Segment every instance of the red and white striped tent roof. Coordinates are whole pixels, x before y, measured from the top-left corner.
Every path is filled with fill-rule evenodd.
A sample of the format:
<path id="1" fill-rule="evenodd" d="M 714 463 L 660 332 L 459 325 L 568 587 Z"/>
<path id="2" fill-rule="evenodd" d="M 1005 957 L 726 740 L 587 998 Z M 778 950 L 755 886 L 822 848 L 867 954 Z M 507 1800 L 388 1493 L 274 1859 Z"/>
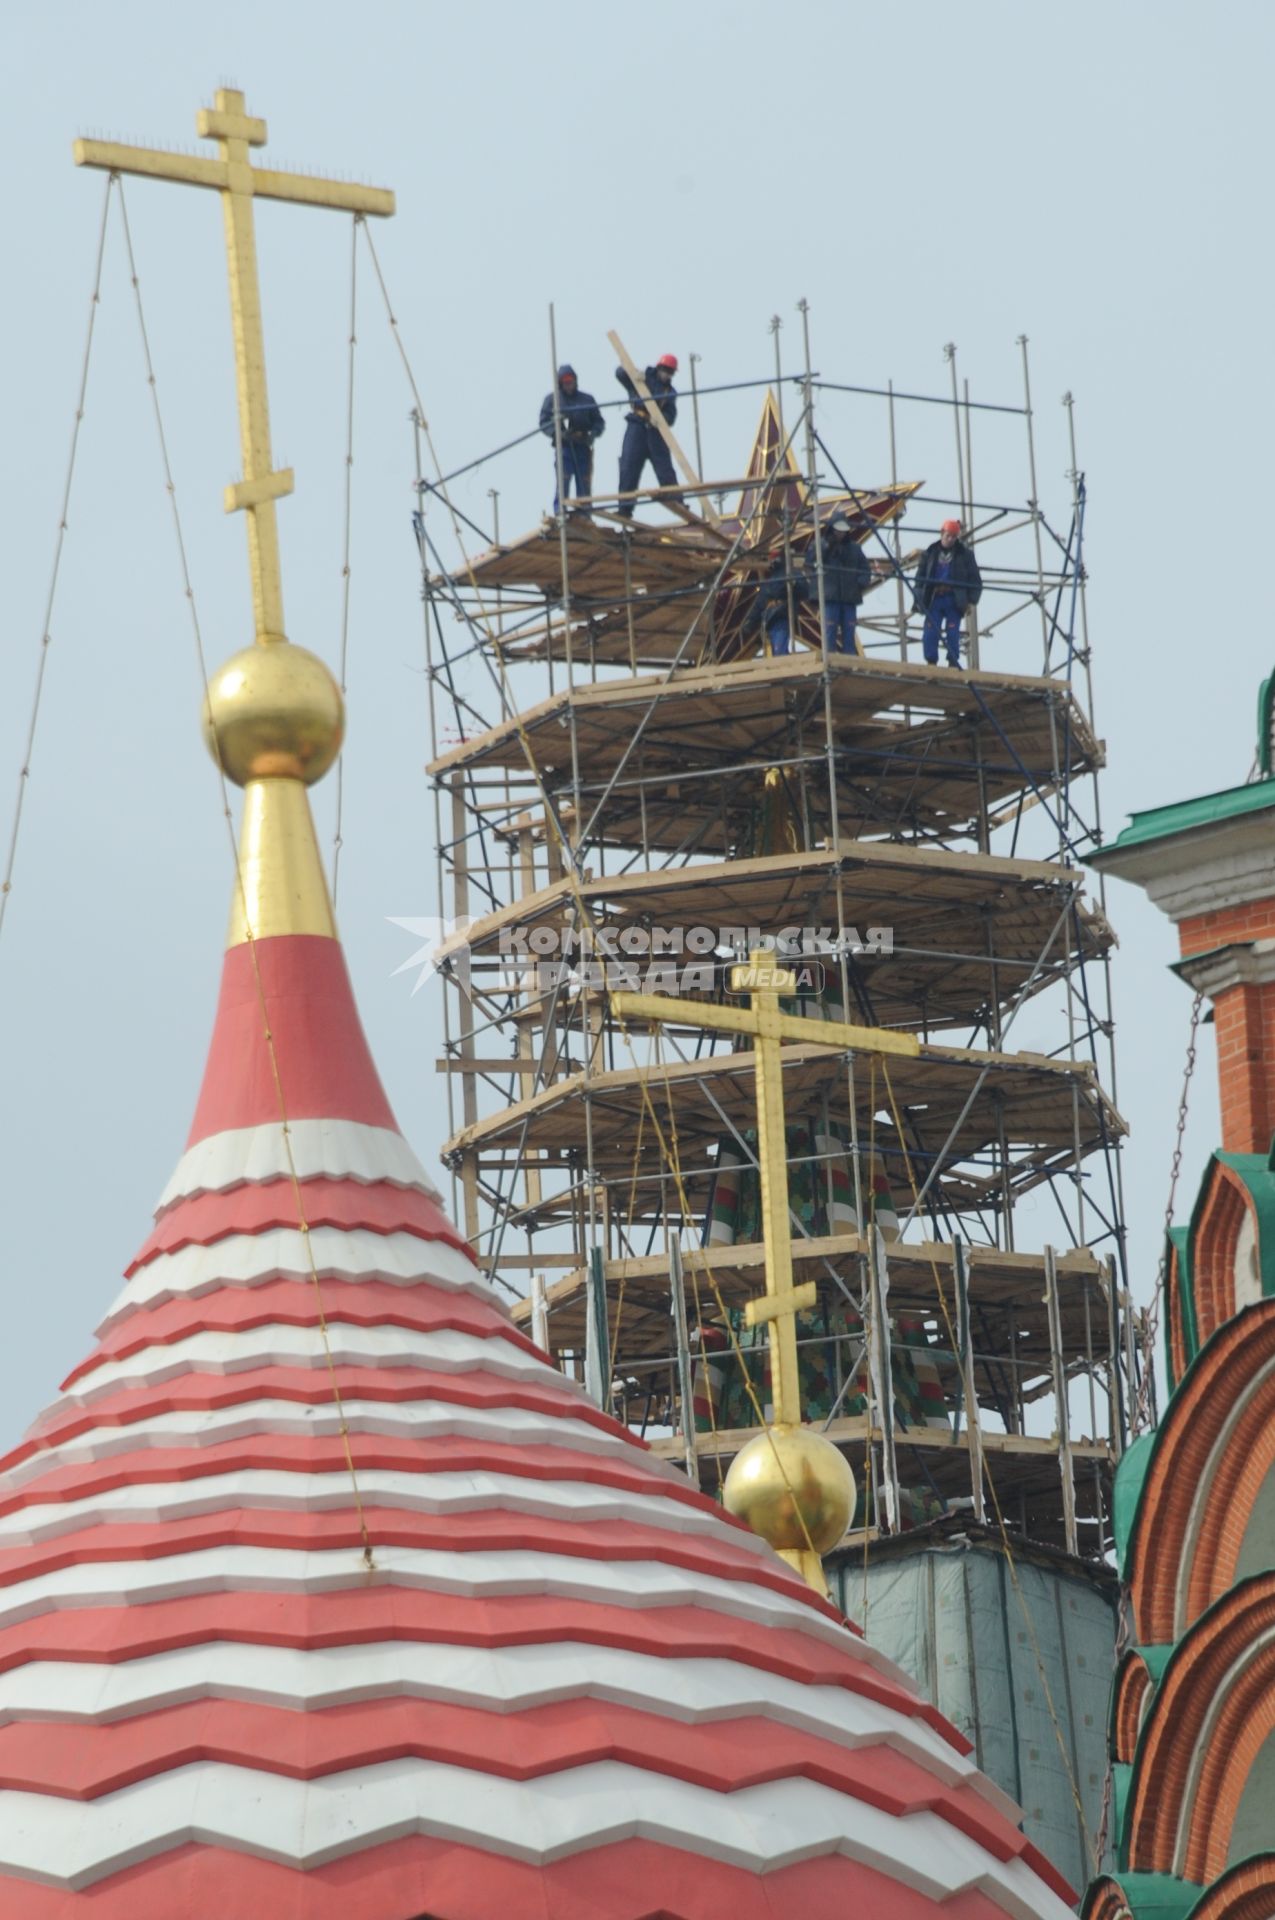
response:
<path id="1" fill-rule="evenodd" d="M 211 1051 L 189 1144 L 92 1352 L 0 1469 L 0 1913 L 8 1920 L 166 1920 L 259 1914 L 274 1920 L 640 1920 L 746 1920 L 871 1914 L 875 1920 L 1065 1916 L 1065 1889 L 1016 1828 L 1016 1810 L 974 1767 L 964 1741 L 769 1550 L 605 1415 L 512 1327 L 396 1126 L 365 1044 L 337 940 L 290 933 L 229 949 Z"/>

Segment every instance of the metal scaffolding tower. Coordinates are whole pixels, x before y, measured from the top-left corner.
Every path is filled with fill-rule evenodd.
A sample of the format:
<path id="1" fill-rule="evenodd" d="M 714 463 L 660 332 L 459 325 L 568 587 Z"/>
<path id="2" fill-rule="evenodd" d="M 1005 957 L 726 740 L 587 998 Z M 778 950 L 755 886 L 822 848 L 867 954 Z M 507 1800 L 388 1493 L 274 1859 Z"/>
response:
<path id="1" fill-rule="evenodd" d="M 696 1025 L 695 1004 L 723 999 L 730 963 L 772 939 L 800 970 L 801 1010 L 915 1034 L 916 1057 L 870 1061 L 830 1046 L 790 1045 L 783 1054 L 795 1274 L 816 1290 L 799 1328 L 807 1417 L 848 1453 L 865 1494 L 848 1548 L 913 1527 L 976 1520 L 1096 1563 L 1110 1548 L 1110 1486 L 1139 1369 L 1125 1271 L 1108 958 L 1114 936 L 1079 862 L 1100 837 L 1084 560 L 1085 488 L 1071 437 L 1068 493 L 1054 518 L 1040 504 L 1025 340 L 1020 405 L 979 406 L 952 371 L 949 397 L 848 387 L 812 373 L 760 383 L 763 407 L 750 458 L 737 476 L 630 499 L 606 494 L 477 552 L 448 484 L 417 469 L 442 917 L 455 925 L 440 953 L 447 1003 L 443 1058 L 456 1208 L 485 1267 L 522 1280 L 514 1315 L 563 1365 L 710 1491 L 766 1412 L 767 1370 L 742 1310 L 760 1290 L 764 1256 L 751 1191 L 756 1161 L 750 1053 Z M 948 513 L 962 518 L 986 587 L 966 625 L 967 671 L 925 665 L 908 581 L 919 554 Z M 829 651 L 821 636 L 821 526 L 842 509 L 873 564 L 855 656 Z M 851 476 L 821 415 L 829 396 L 848 394 L 887 413 L 891 476 Z M 981 414 L 1022 425 L 1026 487 L 1019 505 L 975 496 L 972 441 Z M 907 418 L 937 408 L 951 416 L 958 483 L 944 494 L 899 475 Z M 746 613 L 766 568 L 782 553 L 785 579 L 812 581 L 788 656 L 773 656 Z M 654 1025 L 616 1013 L 616 988 L 676 993 L 678 1017 Z M 696 442 L 714 390 L 696 389 Z"/>

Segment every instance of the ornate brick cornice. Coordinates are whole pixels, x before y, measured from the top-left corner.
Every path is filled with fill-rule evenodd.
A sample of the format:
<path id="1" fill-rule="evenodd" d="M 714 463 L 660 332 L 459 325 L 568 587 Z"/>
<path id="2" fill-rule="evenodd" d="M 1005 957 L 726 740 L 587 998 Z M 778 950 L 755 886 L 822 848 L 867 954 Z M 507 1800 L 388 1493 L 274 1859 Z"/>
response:
<path id="1" fill-rule="evenodd" d="M 1264 938 L 1252 941 L 1227 944 L 1202 953 L 1187 956 L 1172 964 L 1171 970 L 1196 990 L 1212 998 L 1229 989 L 1240 986 L 1260 986 L 1275 983 L 1275 938 Z"/>

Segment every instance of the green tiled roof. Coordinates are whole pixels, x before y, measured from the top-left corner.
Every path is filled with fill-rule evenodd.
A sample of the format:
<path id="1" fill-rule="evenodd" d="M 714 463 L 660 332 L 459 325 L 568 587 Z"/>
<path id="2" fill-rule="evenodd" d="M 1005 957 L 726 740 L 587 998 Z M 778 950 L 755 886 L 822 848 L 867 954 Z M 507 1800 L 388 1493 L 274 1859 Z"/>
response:
<path id="1" fill-rule="evenodd" d="M 1158 1684 L 1166 1669 L 1170 1658 L 1176 1650 L 1176 1645 L 1171 1643 L 1163 1645 L 1140 1647 L 1139 1651 L 1155 1683 Z"/>
<path id="2" fill-rule="evenodd" d="M 1159 1428 L 1138 1437 L 1129 1445 L 1119 1463 L 1115 1476 L 1113 1510 L 1113 1524 L 1118 1566 L 1122 1580 L 1129 1580 L 1129 1570 L 1126 1560 L 1139 1503 Z"/>
<path id="3" fill-rule="evenodd" d="M 1177 1288 L 1180 1301 L 1185 1352 L 1185 1363 L 1188 1367 L 1199 1352 L 1198 1324 L 1193 1283 L 1190 1234 L 1189 1227 L 1171 1227 L 1168 1236 L 1172 1248 L 1177 1252 Z M 1166 1312 L 1163 1319 L 1164 1362 L 1170 1395 L 1181 1382 L 1173 1364 L 1170 1315 Z M 1166 1259 L 1166 1276 L 1169 1270 Z"/>
<path id="4" fill-rule="evenodd" d="M 1144 845 L 1269 808 L 1275 809 L 1275 778 L 1268 778 L 1235 788 L 1158 808 L 1132 813 L 1128 826 L 1110 843 L 1087 856 L 1087 864 L 1100 866 L 1110 858 Z"/>
<path id="5" fill-rule="evenodd" d="M 1108 1876 L 1121 1889 L 1130 1912 L 1139 1920 L 1186 1920 L 1205 1890 L 1201 1886 L 1167 1875 L 1122 1871 Z"/>
<path id="6" fill-rule="evenodd" d="M 1139 1873 L 1121 1875 L 1121 1882 L 1137 1920 L 1183 1920 L 1199 1899 L 1203 1890 L 1200 1886 L 1166 1875 Z"/>

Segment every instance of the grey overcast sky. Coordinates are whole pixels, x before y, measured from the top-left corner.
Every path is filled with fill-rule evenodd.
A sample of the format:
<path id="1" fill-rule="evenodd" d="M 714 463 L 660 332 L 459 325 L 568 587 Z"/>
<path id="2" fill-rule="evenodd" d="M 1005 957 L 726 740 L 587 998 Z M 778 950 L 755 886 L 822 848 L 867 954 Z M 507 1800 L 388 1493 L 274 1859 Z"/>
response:
<path id="1" fill-rule="evenodd" d="M 230 1 L 205 9 L 144 0 L 3 8 L 6 292 L 0 307 L 3 616 L 0 628 L 0 830 L 6 840 L 35 672 L 104 181 L 72 168 L 70 140 L 83 131 L 193 149 L 195 112 L 219 83 L 239 84 L 271 127 L 267 160 L 393 185 L 399 214 L 375 236 L 443 462 L 454 465 L 525 430 L 547 385 L 549 301 L 564 355 L 609 399 L 612 325 L 642 354 L 698 351 L 705 383 L 760 378 L 770 367 L 772 312 L 794 357 L 799 297 L 811 301 L 817 365 L 832 379 L 942 392 L 948 340 L 977 398 L 1019 400 L 1018 333 L 1031 336 L 1045 506 L 1066 519 L 1063 389 L 1073 390 L 1090 499 L 1091 613 L 1108 832 L 1136 808 L 1243 781 L 1252 759 L 1255 692 L 1275 649 L 1261 559 L 1271 515 L 1270 6 L 1235 0 L 1207 9 L 1173 0 L 885 5 L 646 0 L 638 6 Z M 12 1438 L 86 1349 L 186 1137 L 214 1005 L 231 870 L 214 775 L 197 737 L 198 676 L 164 497 L 117 217 L 112 215 L 96 346 L 15 887 L 0 949 L 0 1242 L 6 1307 L 0 1385 Z M 435 911 L 407 391 L 364 265 L 361 269 L 345 838 L 339 911 L 367 1028 L 403 1128 L 431 1162 L 445 1131 L 434 992 L 393 974 L 411 948 L 389 918 Z M 210 663 L 251 638 L 241 524 L 220 509 L 239 457 L 219 212 L 210 195 L 135 181 L 126 199 Z M 333 660 L 338 643 L 350 228 L 342 216 L 264 206 L 259 223 L 276 460 L 297 468 L 297 494 L 280 509 L 289 633 Z M 1134 892 L 1113 885 L 1121 1105 L 1133 1128 L 1125 1166 L 1136 1289 L 1146 1298 L 1154 1271 L 1188 1012 L 1188 993 L 1166 972 L 1173 932 Z M 504 530 L 531 525 L 546 502 L 543 453 L 534 449 L 468 484 L 467 510 L 482 515 L 498 485 Z M 754 396 L 706 417 L 706 469 L 735 472 L 756 412 Z M 1185 1166 L 1189 1192 L 1217 1130 L 1211 1038 L 1203 1048 Z M 881 430 L 833 408 L 828 429 L 864 484 L 882 477 Z M 976 481 L 1027 492 L 1020 459 L 989 430 Z M 935 490 L 954 490 L 945 439 L 902 449 Z M 320 834 L 331 835 L 331 781 L 320 794 Z"/>

